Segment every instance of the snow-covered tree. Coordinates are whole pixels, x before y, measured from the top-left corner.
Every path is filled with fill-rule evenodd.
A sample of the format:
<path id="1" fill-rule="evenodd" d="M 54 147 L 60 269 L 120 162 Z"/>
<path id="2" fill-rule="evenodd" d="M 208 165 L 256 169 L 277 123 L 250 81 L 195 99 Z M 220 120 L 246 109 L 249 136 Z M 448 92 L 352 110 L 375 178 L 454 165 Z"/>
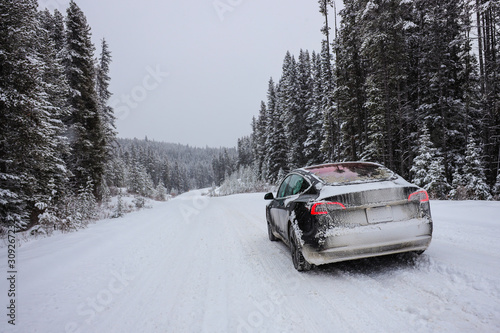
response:
<path id="1" fill-rule="evenodd" d="M 492 198 L 489 187 L 487 184 L 482 159 L 482 151 L 473 138 L 471 138 L 468 143 L 465 158 L 465 163 L 461 171 L 457 170 L 454 174 L 453 186 L 454 188 L 449 195 L 456 199 L 483 200 L 491 200 Z"/>
<path id="2" fill-rule="evenodd" d="M 345 2 L 345 8 L 340 12 L 341 22 L 338 36 L 334 42 L 334 50 L 336 66 L 335 71 L 336 88 L 334 91 L 334 97 L 337 104 L 338 114 L 340 125 L 340 150 L 339 154 L 341 159 L 352 160 L 358 160 L 368 141 L 367 137 L 368 131 L 366 125 L 366 110 L 365 106 L 366 94 L 364 88 L 366 77 L 366 72 L 363 64 L 366 64 L 361 56 L 361 49 L 363 37 L 360 31 L 360 21 L 358 13 L 362 4 L 358 1 Z"/>
<path id="3" fill-rule="evenodd" d="M 124 210 L 125 210 L 124 206 L 123 197 L 121 189 L 119 189 L 118 192 L 117 200 L 117 204 L 115 208 L 111 217 L 114 218 L 118 218 L 123 217 L 125 213 Z"/>
<path id="4" fill-rule="evenodd" d="M 79 227 L 83 227 L 88 226 L 89 222 L 94 221 L 97 217 L 97 203 L 96 199 L 94 195 L 94 184 L 92 184 L 92 180 L 89 178 L 85 187 L 82 185 L 78 191 L 78 210 L 80 218 L 81 218 Z"/>
<path id="5" fill-rule="evenodd" d="M 308 138 L 308 133 L 312 126 L 307 122 L 307 118 L 311 110 L 313 102 L 312 98 L 313 82 L 311 57 L 308 51 L 300 50 L 300 51 L 297 63 L 297 72 L 298 94 L 297 99 L 298 103 L 297 116 L 301 126 L 295 128 L 295 141 L 300 142 L 299 148 L 301 153 L 294 159 L 295 166 L 301 167 L 306 165 L 309 159 L 306 156 L 305 144 Z"/>
<path id="6" fill-rule="evenodd" d="M 112 145 L 116 137 L 114 109 L 107 104 L 112 94 L 109 90 L 110 77 L 109 74 L 109 68 L 111 61 L 111 52 L 105 39 L 102 39 L 101 44 L 101 52 L 96 70 L 96 91 L 98 98 L 98 104 L 100 117 L 103 124 L 104 138 L 107 157 L 109 157 L 113 148 Z"/>
<path id="7" fill-rule="evenodd" d="M 24 115 L 28 114 L 31 107 L 36 101 L 33 97 L 33 91 L 38 82 L 30 76 L 32 70 L 36 70 L 35 65 L 30 59 L 29 46 L 33 41 L 33 34 L 35 27 L 34 1 L 1 1 L 0 6 L 0 63 L 0 122 L 0 221 L 2 229 L 13 225 L 21 228 L 26 222 L 26 195 L 23 189 L 22 184 L 26 171 L 18 163 L 24 152 L 14 142 L 22 138 L 15 132 L 28 130 L 29 124 L 25 124 Z"/>
<path id="8" fill-rule="evenodd" d="M 267 122 L 265 144 L 266 148 L 266 152 L 263 170 L 265 175 L 265 179 L 273 183 L 277 181 L 279 171 L 287 168 L 287 153 L 288 149 L 283 122 L 284 121 L 281 112 L 280 101 L 278 97 L 280 89 L 280 86 L 275 86 L 270 83 L 268 93 Z"/>
<path id="9" fill-rule="evenodd" d="M 500 148 L 500 54 L 500 5 L 498 1 L 484 0 L 476 0 L 474 4 L 476 13 L 475 21 L 477 40 L 477 50 L 480 70 L 480 82 L 482 118 L 483 122 L 482 131 L 482 139 L 485 143 L 484 147 L 485 157 L 485 170 L 489 185 L 493 185 L 499 172 Z"/>
<path id="10" fill-rule="evenodd" d="M 433 147 L 428 129 L 424 126 L 419 140 L 420 144 L 418 151 L 418 155 L 414 158 L 410 172 L 412 175 L 412 182 L 426 190 L 432 198 L 439 199 L 445 198 L 449 191 L 450 187 L 444 173 L 443 158 L 438 156 L 437 149 Z"/>
<path id="11" fill-rule="evenodd" d="M 263 170 L 264 164 L 266 157 L 266 143 L 267 131 L 268 127 L 267 108 L 265 102 L 261 100 L 261 106 L 259 112 L 258 118 L 253 121 L 252 126 L 252 140 L 254 161 L 255 167 L 259 175 L 263 175 Z M 269 87 L 274 87 L 274 83 L 271 77 L 269 83 Z"/>
<path id="12" fill-rule="evenodd" d="M 304 159 L 303 154 L 304 153 L 303 144 L 305 142 L 304 135 L 306 135 L 304 116 L 303 109 L 301 108 L 300 91 L 301 89 L 298 77 L 298 67 L 294 56 L 287 52 L 284 59 L 282 68 L 283 72 L 279 82 L 279 89 L 277 92 L 277 107 L 278 113 L 282 119 L 287 148 L 287 160 L 288 168 L 294 168 L 300 166 L 301 161 Z"/>
<path id="13" fill-rule="evenodd" d="M 314 52 L 313 51 L 311 58 L 311 73 L 312 79 L 311 86 L 311 104 L 306 114 L 307 138 L 304 144 L 304 153 L 307 161 L 307 165 L 311 165 L 323 163 L 325 159 L 323 152 L 321 149 L 323 138 L 323 123 L 324 119 L 322 98 L 323 94 L 321 57 Z"/>
<path id="14" fill-rule="evenodd" d="M 74 1 L 70 1 L 66 18 L 66 46 L 67 50 L 66 67 L 66 72 L 70 90 L 71 116 L 69 122 L 69 129 L 72 152 L 69 163 L 75 178 L 76 187 L 85 187 L 89 176 L 94 186 L 94 194 L 98 197 L 106 160 L 106 127 L 103 117 L 104 111 L 100 113 L 99 104 L 99 98 L 96 91 L 94 58 L 93 60 L 94 47 L 91 41 L 90 27 L 84 14 Z"/>
<path id="15" fill-rule="evenodd" d="M 500 173 L 499 173 L 496 179 L 496 181 L 492 191 L 495 200 L 500 200 Z"/>
<path id="16" fill-rule="evenodd" d="M 252 154 L 252 140 L 250 136 L 246 136 L 238 139 L 237 148 L 238 156 L 237 163 L 237 167 L 246 166 L 248 166 L 252 164 L 253 157 Z"/>
<path id="17" fill-rule="evenodd" d="M 53 184 L 57 192 L 61 192 L 65 185 L 68 174 L 61 155 L 67 152 L 65 140 L 62 138 L 64 110 L 64 104 L 58 95 L 64 91 L 64 82 L 58 82 L 62 75 L 54 44 L 44 22 L 38 13 L 36 1 L 22 0 L 0 2 L 0 62 L 1 66 L 0 77 L 0 172 L 1 221 L 3 226 L 10 224 L 20 228 L 28 227 L 37 223 L 40 215 L 50 202 L 55 202 L 54 195 L 62 196 L 62 192 L 55 194 L 48 184 Z"/>
<path id="18" fill-rule="evenodd" d="M 323 40 L 320 56 L 321 60 L 321 74 L 322 80 L 321 107 L 323 114 L 323 139 L 321 149 L 323 154 L 327 160 L 331 161 L 338 160 L 339 156 L 339 121 L 337 112 L 338 110 L 334 102 L 334 82 L 332 68 L 332 56 L 331 58 L 329 43 L 325 40 Z"/>
<path id="19" fill-rule="evenodd" d="M 167 198 L 167 189 L 166 189 L 164 184 L 163 181 L 160 181 L 156 187 L 155 190 L 156 197 L 154 198 L 159 201 L 165 201 Z"/>

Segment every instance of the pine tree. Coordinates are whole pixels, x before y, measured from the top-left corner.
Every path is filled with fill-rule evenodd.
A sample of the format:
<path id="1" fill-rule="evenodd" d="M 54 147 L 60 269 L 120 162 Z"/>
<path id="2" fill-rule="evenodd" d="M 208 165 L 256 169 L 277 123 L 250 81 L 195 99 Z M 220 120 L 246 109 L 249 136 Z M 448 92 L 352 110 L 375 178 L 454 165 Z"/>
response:
<path id="1" fill-rule="evenodd" d="M 66 45 L 65 36 L 65 30 L 64 17 L 61 12 L 56 9 L 54 12 L 52 19 L 52 27 L 50 30 L 51 37 L 54 42 L 55 48 L 57 53 L 61 53 L 60 58 L 64 60 L 64 55 L 66 50 L 65 45 Z"/>
<path id="2" fill-rule="evenodd" d="M 500 37 L 500 6 L 497 1 L 476 0 L 475 3 L 478 43 L 478 55 L 480 67 L 480 82 L 482 117 L 483 118 L 482 139 L 485 143 L 485 158 L 487 179 L 490 184 L 494 183 L 499 172 L 500 148 Z"/>
<path id="3" fill-rule="evenodd" d="M 287 154 L 287 160 L 288 168 L 292 169 L 299 166 L 304 159 L 303 154 L 304 153 L 303 144 L 305 141 L 306 131 L 303 110 L 301 106 L 300 93 L 300 85 L 298 77 L 298 67 L 295 58 L 287 51 L 283 64 L 283 73 L 279 85 L 279 89 L 277 94 L 278 100 L 277 108 L 278 112 L 282 118 L 286 141 L 288 149 Z"/>
<path id="4" fill-rule="evenodd" d="M 31 178 L 22 162 L 23 156 L 26 152 L 24 144 L 26 140 L 24 136 L 30 127 L 30 119 L 26 117 L 37 102 L 33 95 L 38 83 L 32 73 L 36 73 L 36 66 L 30 59 L 30 47 L 33 41 L 36 22 L 35 17 L 36 1 L 1 1 L 0 6 L 0 65 L 0 187 L 0 214 L 1 232 L 5 233 L 4 228 L 11 226 L 22 228 L 27 222 L 26 204 L 28 199 L 24 183 Z"/>
<path id="5" fill-rule="evenodd" d="M 91 179 L 89 178 L 85 186 L 81 186 L 78 191 L 78 211 L 79 221 L 80 225 L 76 225 L 76 228 L 79 228 L 87 226 L 89 222 L 93 221 L 97 219 L 97 203 L 94 194 L 94 186 Z"/>
<path id="6" fill-rule="evenodd" d="M 281 109 L 279 97 L 281 88 L 280 86 L 275 86 L 270 80 L 268 92 L 268 104 L 266 116 L 267 122 L 265 143 L 266 151 L 263 172 L 264 178 L 272 183 L 278 181 L 278 174 L 280 170 L 287 169 L 287 153 L 288 149 L 287 142 L 283 125 L 283 116 L 280 112 Z"/>
<path id="7" fill-rule="evenodd" d="M 39 222 L 39 216 L 47 207 L 53 210 L 58 198 L 62 196 L 68 174 L 61 156 L 68 148 L 62 136 L 64 129 L 61 119 L 64 115 L 65 106 L 58 95 L 64 87 L 64 82 L 58 82 L 62 74 L 57 58 L 53 41 L 44 25 L 46 24 L 36 10 L 36 1 L 4 1 L 0 5 L 1 25 L 0 44 L 2 48 L 0 53 L 1 69 L 1 113 L 0 164 L 1 196 L 5 199 L 2 210 L 2 220 L 9 224 L 13 224 L 20 228 L 29 227 Z"/>
<path id="8" fill-rule="evenodd" d="M 324 120 L 322 99 L 323 93 L 322 73 L 320 56 L 313 52 L 311 58 L 312 65 L 311 72 L 312 79 L 311 86 L 311 105 L 306 114 L 307 134 L 307 138 L 304 144 L 304 154 L 307 161 L 307 165 L 311 165 L 323 163 L 325 159 L 324 155 L 321 149 L 321 145 L 323 140 L 323 120 Z"/>
<path id="9" fill-rule="evenodd" d="M 463 168 L 457 167 L 453 175 L 452 191 L 450 193 L 450 197 L 457 200 L 491 200 L 492 198 L 489 187 L 486 182 L 483 164 L 481 158 L 482 153 L 481 149 L 473 138 L 471 138 L 468 143 L 464 161 Z"/>
<path id="10" fill-rule="evenodd" d="M 310 55 L 308 51 L 300 50 L 297 66 L 298 93 L 298 101 L 299 109 L 298 107 L 299 120 L 301 123 L 301 127 L 296 129 L 295 136 L 297 141 L 300 141 L 300 145 L 301 153 L 298 160 L 295 161 L 295 165 L 301 167 L 306 165 L 309 159 L 306 155 L 307 151 L 305 148 L 305 144 L 308 138 L 308 134 L 311 129 L 311 125 L 307 120 L 313 106 L 312 94 L 313 90 L 312 64 Z"/>
<path id="11" fill-rule="evenodd" d="M 262 100 L 258 118 L 253 124 L 253 137 L 252 141 L 254 149 L 253 154 L 255 162 L 255 167 L 258 174 L 262 176 L 264 172 L 264 164 L 266 152 L 266 148 L 265 144 L 267 133 L 267 125 L 268 121 L 267 116 L 267 111 L 266 104 Z M 269 85 L 275 87 L 271 77 Z"/>
<path id="12" fill-rule="evenodd" d="M 467 143 L 467 136 L 470 130 L 467 126 L 471 123 L 469 116 L 473 93 L 467 90 L 474 86 L 470 84 L 474 72 L 471 67 L 475 64 L 465 61 L 464 55 L 470 41 L 466 37 L 470 26 L 467 8 L 464 0 L 416 0 L 414 14 L 416 27 L 418 34 L 416 38 L 418 63 L 417 73 L 418 85 L 414 86 L 413 90 L 418 92 L 417 101 L 418 122 L 427 124 L 431 133 L 431 138 L 435 145 L 443 154 L 446 174 L 448 179 L 452 178 L 451 173 L 458 167 L 457 163 L 464 154 Z"/>
<path id="13" fill-rule="evenodd" d="M 339 141 L 341 145 L 339 155 L 341 159 L 352 160 L 359 160 L 368 142 L 367 113 L 365 108 L 366 94 L 365 90 L 366 72 L 361 53 L 361 47 L 363 40 L 360 30 L 360 19 L 358 13 L 361 7 L 361 1 L 352 1 L 345 4 L 345 8 L 340 12 L 341 20 L 341 26 L 339 34 L 334 43 L 334 49 L 336 56 L 336 87 L 334 97 L 337 103 L 338 113 L 341 131 Z"/>
<path id="14" fill-rule="evenodd" d="M 237 148 L 238 155 L 237 164 L 237 168 L 249 166 L 252 164 L 253 157 L 252 154 L 252 140 L 250 136 L 246 136 L 238 139 Z"/>
<path id="15" fill-rule="evenodd" d="M 496 181 L 492 191 L 493 196 L 494 194 L 494 199 L 496 200 L 500 200 L 500 173 L 499 173 L 496 179 Z"/>
<path id="16" fill-rule="evenodd" d="M 334 85 L 331 60 L 331 57 L 329 45 L 325 39 L 322 43 L 322 50 L 320 55 L 321 59 L 322 83 L 321 109 L 323 110 L 323 138 L 321 150 L 327 160 L 334 161 L 339 159 L 339 119 L 337 113 L 338 110 L 334 104 Z"/>
<path id="17" fill-rule="evenodd" d="M 481 149 L 477 144 L 475 140 L 471 138 L 468 143 L 465 158 L 465 164 L 463 168 L 463 175 L 462 177 L 467 197 L 474 200 L 491 200 L 490 188 L 487 184 L 482 160 L 481 159 L 482 153 Z"/>
<path id="18" fill-rule="evenodd" d="M 88 179 L 92 180 L 94 191 L 94 195 L 99 199 L 98 189 L 100 188 L 106 160 L 106 127 L 99 109 L 99 99 L 96 91 L 95 70 L 93 57 L 94 47 L 91 41 L 90 29 L 84 14 L 74 1 L 70 1 L 66 18 L 66 45 L 67 49 L 66 72 L 71 93 L 70 100 L 72 111 L 69 123 L 69 129 L 72 151 L 72 155 L 69 164 L 75 177 L 74 181 L 77 188 L 85 187 Z"/>
<path id="19" fill-rule="evenodd" d="M 403 150 L 399 145 L 405 138 L 401 130 L 403 126 L 402 119 L 406 111 L 404 107 L 407 103 L 406 94 L 407 51 L 404 31 L 406 22 L 405 18 L 409 12 L 409 4 L 398 0 L 388 1 L 369 1 L 360 16 L 361 30 L 363 41 L 361 52 L 362 57 L 370 60 L 365 83 L 367 98 L 365 104 L 368 114 L 368 135 L 370 143 L 367 150 L 364 154 L 365 158 L 380 162 L 392 169 L 402 170 L 401 165 L 403 158 L 401 154 Z"/>
<path id="20" fill-rule="evenodd" d="M 447 182 L 444 172 L 443 159 L 438 156 L 437 149 L 433 147 L 428 129 L 424 126 L 419 140 L 420 144 L 418 151 L 418 155 L 414 158 L 410 171 L 412 175 L 412 182 L 428 191 L 431 198 L 438 199 L 444 199 L 450 190 L 450 186 Z"/>
<path id="21" fill-rule="evenodd" d="M 122 192 L 120 188 L 118 191 L 117 202 L 117 204 L 113 213 L 112 218 L 119 218 L 124 216 L 124 206 Z"/>
<path id="22" fill-rule="evenodd" d="M 56 26 L 57 20 L 46 10 L 39 14 L 40 28 L 38 36 L 38 52 L 41 62 L 40 68 L 43 82 L 42 87 L 47 100 L 48 104 L 45 108 L 45 113 L 49 116 L 47 119 L 48 125 L 42 136 L 48 139 L 44 145 L 46 150 L 45 159 L 47 164 L 44 168 L 44 172 L 39 172 L 37 178 L 41 185 L 40 185 L 42 192 L 46 192 L 38 199 L 45 202 L 52 201 L 52 204 L 56 205 L 61 197 L 68 195 L 68 181 L 71 174 L 67 169 L 64 158 L 70 155 L 70 149 L 68 140 L 65 134 L 67 129 L 63 121 L 69 116 L 70 112 L 67 92 L 69 88 L 62 63 L 62 52 L 58 50 L 56 34 L 54 32 L 59 28 Z M 47 186 L 50 182 L 53 186 Z"/>
<path id="23" fill-rule="evenodd" d="M 114 109 L 107 104 L 112 94 L 109 90 L 109 84 L 110 80 L 109 73 L 109 66 L 111 62 L 111 53 L 108 45 L 105 39 L 102 39 L 101 44 L 101 52 L 96 70 L 96 90 L 98 98 L 98 103 L 100 118 L 103 124 L 103 127 L 106 152 L 107 157 L 109 157 L 113 148 L 112 145 L 116 137 Z"/>
<path id="24" fill-rule="evenodd" d="M 332 64 L 332 56 L 330 50 L 331 41 L 330 34 L 330 27 L 328 17 L 329 9 L 336 4 L 331 0 L 318 0 L 320 13 L 324 16 L 324 24 L 321 30 L 325 38 L 322 42 L 321 56 L 322 86 L 321 106 L 323 117 L 323 138 L 321 147 L 322 153 L 326 159 L 331 161 L 340 159 L 339 150 L 339 132 L 340 130 L 338 114 L 338 110 L 334 104 L 334 80 Z M 335 26 L 335 39 L 337 35 Z"/>
<path id="25" fill-rule="evenodd" d="M 160 181 L 157 186 L 155 190 L 156 192 L 156 200 L 161 201 L 165 201 L 167 197 L 167 190 L 164 185 L 163 181 Z"/>

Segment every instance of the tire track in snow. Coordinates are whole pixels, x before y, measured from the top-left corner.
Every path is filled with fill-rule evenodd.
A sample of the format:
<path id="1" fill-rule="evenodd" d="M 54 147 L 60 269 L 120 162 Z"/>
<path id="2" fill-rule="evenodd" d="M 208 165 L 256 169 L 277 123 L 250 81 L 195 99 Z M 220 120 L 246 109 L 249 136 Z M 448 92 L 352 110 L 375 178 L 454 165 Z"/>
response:
<path id="1" fill-rule="evenodd" d="M 171 201 L 165 209 L 165 214 L 157 218 L 148 232 L 141 235 L 132 249 L 137 254 L 129 260 L 134 263 L 135 269 L 134 278 L 109 311 L 103 312 L 96 324 L 90 328 L 88 332 L 107 331 L 112 327 L 112 331 L 119 332 L 129 331 L 131 327 L 141 327 L 144 331 L 153 332 L 163 332 L 170 327 L 186 329 L 199 314 L 192 314 L 188 311 L 184 311 L 186 305 L 178 303 L 180 299 L 185 300 L 193 296 L 188 292 L 193 289 L 193 280 L 200 281 L 191 274 L 194 270 L 194 261 L 186 261 L 186 258 L 196 258 L 197 247 L 188 245 L 196 245 L 200 236 L 200 231 L 190 228 L 178 212 L 175 202 Z M 109 320 L 116 322 L 111 326 Z M 199 287 L 195 290 L 204 290 Z"/>

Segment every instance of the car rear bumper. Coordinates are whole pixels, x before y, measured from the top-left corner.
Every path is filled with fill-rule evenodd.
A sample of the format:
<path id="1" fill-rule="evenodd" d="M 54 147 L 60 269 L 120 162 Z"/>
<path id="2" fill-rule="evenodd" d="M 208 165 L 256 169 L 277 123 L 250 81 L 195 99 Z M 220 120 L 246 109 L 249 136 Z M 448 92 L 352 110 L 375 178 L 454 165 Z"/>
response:
<path id="1" fill-rule="evenodd" d="M 427 249 L 430 244 L 432 236 L 432 222 L 426 218 L 421 219 L 414 219 L 406 221 L 382 223 L 374 224 L 352 228 L 337 228 L 330 230 L 325 234 L 322 249 L 318 250 L 306 244 L 303 245 L 302 251 L 306 260 L 312 264 L 319 265 L 355 259 L 391 254 L 414 251 L 423 251 Z"/>

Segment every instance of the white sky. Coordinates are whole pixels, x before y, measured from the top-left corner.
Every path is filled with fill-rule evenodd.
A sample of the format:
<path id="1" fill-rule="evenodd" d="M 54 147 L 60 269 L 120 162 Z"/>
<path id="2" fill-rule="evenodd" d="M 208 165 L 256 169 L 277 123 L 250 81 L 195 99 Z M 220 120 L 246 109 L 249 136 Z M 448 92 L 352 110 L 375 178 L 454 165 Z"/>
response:
<path id="1" fill-rule="evenodd" d="M 100 52 L 100 40 L 105 37 L 112 51 L 111 78 L 112 104 L 118 118 L 116 123 L 119 137 L 129 138 L 138 137 L 202 147 L 235 146 L 238 138 L 250 134 L 252 116 L 257 115 L 260 107 L 260 101 L 266 99 L 268 80 L 272 76 L 275 81 L 279 80 L 283 58 L 288 49 L 297 56 L 300 49 L 320 51 L 322 37 L 320 30 L 323 23 L 317 0 L 126 0 L 76 0 L 77 5 L 83 10 L 91 27 L 97 56 Z M 58 9 L 64 14 L 70 0 L 38 0 L 41 8 Z M 217 3 L 228 10 L 216 10 Z M 341 8 L 341 0 L 337 0 L 337 11 Z M 333 11 L 330 16 L 333 24 Z"/>

